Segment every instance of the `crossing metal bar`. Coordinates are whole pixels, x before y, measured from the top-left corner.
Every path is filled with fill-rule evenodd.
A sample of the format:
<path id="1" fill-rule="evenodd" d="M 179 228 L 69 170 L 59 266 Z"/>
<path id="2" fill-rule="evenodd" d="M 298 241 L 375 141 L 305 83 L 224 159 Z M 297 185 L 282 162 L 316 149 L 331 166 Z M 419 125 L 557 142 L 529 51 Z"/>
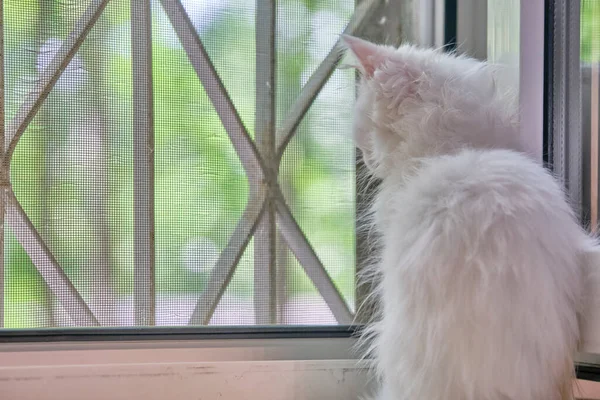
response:
<path id="1" fill-rule="evenodd" d="M 261 180 L 264 167 L 262 160 L 255 146 L 213 65 L 185 9 L 179 0 L 161 0 L 162 5 L 190 61 L 217 113 L 250 180 L 255 181 Z"/>
<path id="2" fill-rule="evenodd" d="M 226 247 L 221 253 L 217 262 L 211 273 L 209 280 L 200 297 L 189 321 L 189 325 L 209 324 L 211 318 L 235 271 L 238 263 L 246 248 L 250 239 L 254 233 L 265 209 L 265 193 L 264 188 L 255 193 L 252 193 L 248 202 L 247 207 L 240 220 Z"/>
<path id="3" fill-rule="evenodd" d="M 277 158 L 281 158 L 287 146 L 295 134 L 297 128 L 316 98 L 335 70 L 343 55 L 343 48 L 341 42 L 338 40 L 332 49 L 308 80 L 295 103 L 292 106 L 286 118 L 278 129 L 277 134 L 278 141 L 277 146 Z M 383 0 L 365 0 L 358 5 L 352 18 L 346 27 L 343 33 L 349 35 L 358 34 L 368 23 L 372 23 L 371 17 L 375 12 L 378 4 L 383 2 Z"/>

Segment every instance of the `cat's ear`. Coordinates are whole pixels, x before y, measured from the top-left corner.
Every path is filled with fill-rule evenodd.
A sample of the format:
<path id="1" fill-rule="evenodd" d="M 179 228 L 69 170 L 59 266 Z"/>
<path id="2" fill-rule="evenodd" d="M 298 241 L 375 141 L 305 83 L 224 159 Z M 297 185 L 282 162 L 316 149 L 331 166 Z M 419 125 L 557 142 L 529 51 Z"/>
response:
<path id="1" fill-rule="evenodd" d="M 376 69 L 385 61 L 386 53 L 383 47 L 377 45 L 362 39 L 357 38 L 352 36 L 343 34 L 341 37 L 342 41 L 351 52 L 355 58 L 359 65 L 357 66 L 366 77 L 372 77 Z"/>

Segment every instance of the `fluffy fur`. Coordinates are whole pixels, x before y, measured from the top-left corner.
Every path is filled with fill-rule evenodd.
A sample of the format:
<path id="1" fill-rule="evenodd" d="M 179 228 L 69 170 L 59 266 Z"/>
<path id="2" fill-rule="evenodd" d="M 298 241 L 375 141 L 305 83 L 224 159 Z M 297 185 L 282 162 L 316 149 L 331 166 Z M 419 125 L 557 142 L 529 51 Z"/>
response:
<path id="1" fill-rule="evenodd" d="M 355 139 L 372 174 L 382 181 L 373 208 L 373 220 L 380 237 L 381 250 L 374 275 L 380 275 L 377 293 L 381 312 L 367 332 L 376 368 L 382 382 L 380 400 L 565 400 L 572 398 L 573 357 L 579 340 L 578 317 L 583 303 L 583 257 L 597 245 L 580 227 L 558 183 L 532 156 L 519 132 L 518 109 L 514 94 L 495 84 L 496 66 L 434 50 L 403 46 L 397 49 L 373 44 L 353 37 L 344 37 L 362 75 L 355 113 Z"/>

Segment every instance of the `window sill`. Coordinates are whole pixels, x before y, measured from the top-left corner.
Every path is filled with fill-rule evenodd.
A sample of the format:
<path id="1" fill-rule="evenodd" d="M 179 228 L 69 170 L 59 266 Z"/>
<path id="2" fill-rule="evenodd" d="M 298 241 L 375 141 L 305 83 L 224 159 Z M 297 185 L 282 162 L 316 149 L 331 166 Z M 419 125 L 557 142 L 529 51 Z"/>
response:
<path id="1" fill-rule="evenodd" d="M 124 341 L 102 342 L 0 343 L 0 391 L 6 399 L 33 400 L 127 399 L 162 400 L 169 398 L 181 400 L 194 399 L 242 399 L 259 393 L 261 400 L 297 399 L 302 400 L 353 400 L 372 391 L 374 383 L 365 367 L 358 363 L 353 348 L 355 341 L 350 338 L 318 338 L 294 339 L 256 339 Z M 575 386 L 578 399 L 600 399 L 600 382 L 579 380 Z"/>
<path id="2" fill-rule="evenodd" d="M 345 400 L 356 399 L 370 389 L 367 370 L 358 364 L 352 350 L 354 340 L 346 338 L 318 339 L 280 339 L 108 342 L 8 343 L 0 344 L 0 391 L 4 398 L 27 400 L 124 399 L 163 400 L 167 398 L 179 399 L 235 399 L 248 398 L 249 394 L 260 393 L 261 400 L 300 399 L 318 399 Z"/>
<path id="3" fill-rule="evenodd" d="M 3 395 L 10 399 L 33 400 L 43 399 L 52 400 L 108 399 L 119 400 L 139 399 L 150 400 L 179 399 L 242 399 L 259 393 L 262 400 L 299 399 L 316 399 L 346 400 L 358 398 L 358 393 L 364 393 L 368 378 L 366 372 L 356 365 L 356 360 L 314 360 L 310 361 L 279 361 L 199 362 L 124 364 L 87 364 L 54 366 L 31 366 L 19 368 L 0 368 L 0 383 Z"/>

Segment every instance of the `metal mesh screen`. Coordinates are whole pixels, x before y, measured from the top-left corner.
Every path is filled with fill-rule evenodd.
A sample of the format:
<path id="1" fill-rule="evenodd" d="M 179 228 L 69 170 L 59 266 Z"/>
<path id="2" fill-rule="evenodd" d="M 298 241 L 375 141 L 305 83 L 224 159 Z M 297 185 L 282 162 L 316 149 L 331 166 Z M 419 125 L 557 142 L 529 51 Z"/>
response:
<path id="1" fill-rule="evenodd" d="M 252 325 L 287 324 L 349 324 L 355 308 L 355 156 L 350 136 L 355 79 L 352 71 L 335 69 L 340 58 L 339 33 L 359 33 L 383 1 L 365 0 L 355 8 L 354 0 L 208 1 L 184 0 L 106 0 L 70 1 L 38 0 L 2 1 L 4 54 L 0 109 L 4 117 L 0 179 L 1 250 L 0 259 L 0 328 L 38 328 L 58 326 Z"/>

